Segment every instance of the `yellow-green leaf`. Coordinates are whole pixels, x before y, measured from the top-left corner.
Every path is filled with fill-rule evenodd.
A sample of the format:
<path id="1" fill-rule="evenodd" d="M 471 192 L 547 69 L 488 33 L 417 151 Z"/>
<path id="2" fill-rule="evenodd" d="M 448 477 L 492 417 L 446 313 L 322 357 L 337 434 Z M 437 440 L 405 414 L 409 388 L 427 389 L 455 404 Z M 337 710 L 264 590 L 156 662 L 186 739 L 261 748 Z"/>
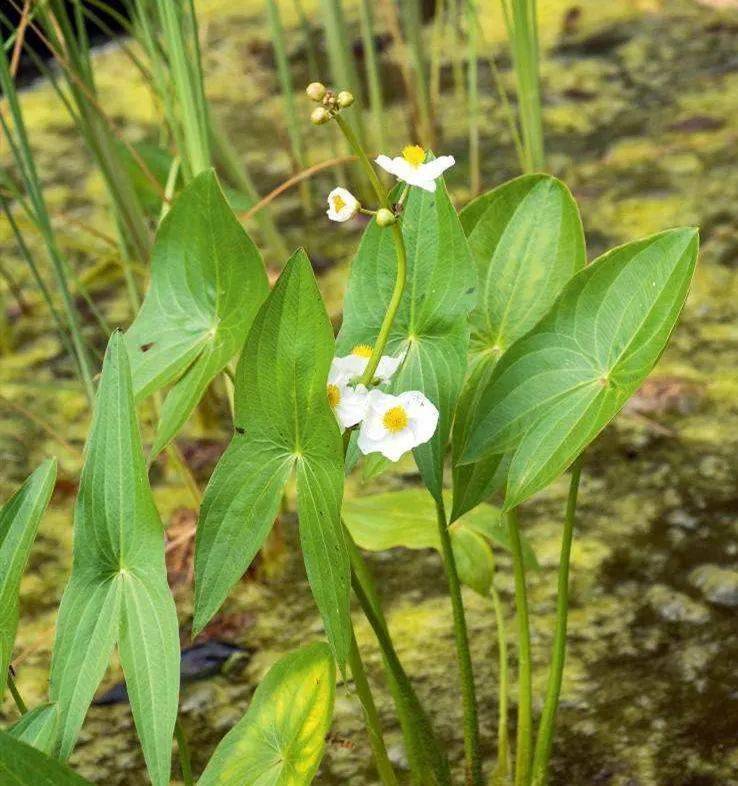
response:
<path id="1" fill-rule="evenodd" d="M 199 781 L 199 786 L 307 786 L 313 781 L 323 755 L 326 735 L 330 728 L 333 712 L 336 674 L 331 650 L 324 644 L 317 643 L 289 654 L 275 664 L 257 688 L 246 714 L 219 744 Z"/>

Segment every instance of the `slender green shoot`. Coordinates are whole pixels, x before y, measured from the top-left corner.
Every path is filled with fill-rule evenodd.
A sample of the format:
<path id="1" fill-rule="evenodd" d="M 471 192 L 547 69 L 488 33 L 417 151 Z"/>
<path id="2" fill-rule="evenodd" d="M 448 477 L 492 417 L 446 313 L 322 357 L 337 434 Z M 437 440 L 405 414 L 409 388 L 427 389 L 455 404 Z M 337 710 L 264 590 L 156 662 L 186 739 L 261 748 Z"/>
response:
<path id="1" fill-rule="evenodd" d="M 176 719 L 174 732 L 177 743 L 179 759 L 181 768 L 184 786 L 194 786 L 194 781 L 191 763 L 191 755 L 187 738 L 179 718 Z"/>
<path id="2" fill-rule="evenodd" d="M 491 777 L 491 786 L 503 786 L 509 783 L 509 735 L 508 731 L 509 681 L 509 661 L 506 626 L 501 599 L 493 581 L 489 591 L 495 617 L 498 648 L 498 689 L 499 693 L 498 712 L 498 730 L 497 761 Z"/>
<path id="3" fill-rule="evenodd" d="M 566 643 L 569 595 L 569 583 L 570 561 L 579 485 L 581 474 L 583 457 L 581 454 L 572 467 L 562 541 L 558 578 L 558 589 L 556 622 L 549 679 L 537 736 L 533 762 L 532 779 L 533 786 L 546 786 L 548 775 L 548 767 L 553 741 L 555 723 L 562 683 L 566 654 Z"/>
<path id="4" fill-rule="evenodd" d="M 349 656 L 349 664 L 357 694 L 362 705 L 370 743 L 378 773 L 383 786 L 398 786 L 398 780 L 388 756 L 383 738 L 380 719 L 353 631 Z"/>
<path id="5" fill-rule="evenodd" d="M 530 779 L 532 744 L 532 669 L 528 604 L 525 571 L 518 521 L 517 510 L 513 507 L 507 514 L 507 521 L 513 560 L 515 584 L 516 611 L 518 631 L 518 710 L 515 779 L 515 786 L 528 786 Z"/>
<path id="6" fill-rule="evenodd" d="M 525 170 L 529 172 L 540 171 L 545 168 L 544 139 L 543 135 L 539 75 L 539 48 L 537 22 L 537 0 L 501 0 L 505 22 L 511 46 L 517 86 L 518 100 L 518 112 L 523 144 Z"/>
<path id="7" fill-rule="evenodd" d="M 430 92 L 430 102 L 433 109 L 434 116 L 438 118 L 440 104 L 441 82 L 441 73 L 444 31 L 447 19 L 447 0 L 437 0 L 435 10 L 432 32 L 432 39 L 431 43 L 429 88 Z"/>
<path id="8" fill-rule="evenodd" d="M 444 567 L 446 575 L 452 607 L 457 656 L 461 684 L 464 719 L 464 740 L 467 782 L 472 786 L 482 786 L 482 763 L 480 746 L 478 713 L 475 684 L 462 593 L 443 502 L 436 500 L 437 520 Z"/>

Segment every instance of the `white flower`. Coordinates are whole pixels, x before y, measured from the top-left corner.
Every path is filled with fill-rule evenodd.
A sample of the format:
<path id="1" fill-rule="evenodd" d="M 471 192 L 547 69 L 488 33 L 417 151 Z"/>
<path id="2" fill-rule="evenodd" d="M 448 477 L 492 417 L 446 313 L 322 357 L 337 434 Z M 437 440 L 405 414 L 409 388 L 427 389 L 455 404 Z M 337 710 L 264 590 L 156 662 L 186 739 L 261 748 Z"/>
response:
<path id="1" fill-rule="evenodd" d="M 354 347 L 349 355 L 342 357 L 335 357 L 331 369 L 343 374 L 344 383 L 363 375 L 372 353 L 372 346 L 362 344 Z M 381 357 L 374 376 L 382 383 L 389 381 L 403 361 L 405 352 L 396 357 L 385 355 Z"/>
<path id="2" fill-rule="evenodd" d="M 368 392 L 364 385 L 351 386 L 348 379 L 342 369 L 336 368 L 334 364 L 331 368 L 328 378 L 327 391 L 328 400 L 338 421 L 341 431 L 358 424 L 364 417 L 366 412 Z"/>
<path id="3" fill-rule="evenodd" d="M 378 156 L 375 160 L 378 165 L 391 174 L 395 175 L 398 179 L 413 186 L 417 186 L 431 192 L 435 192 L 436 188 L 435 180 L 456 162 L 453 156 L 441 156 L 431 161 L 425 163 L 426 154 L 424 149 L 417 145 L 404 147 L 402 155 L 391 159 L 385 155 Z"/>
<path id="4" fill-rule="evenodd" d="M 358 211 L 360 207 L 359 201 L 346 189 L 341 187 L 337 187 L 332 190 L 328 196 L 328 207 L 327 214 L 330 220 L 338 222 L 345 222 L 352 218 Z"/>
<path id="5" fill-rule="evenodd" d="M 419 391 L 409 391 L 396 396 L 374 389 L 367 394 L 367 409 L 359 431 L 358 446 L 363 454 L 379 452 L 392 461 L 397 461 L 408 451 L 430 440 L 435 432 L 438 422 L 439 412 L 432 402 Z"/>

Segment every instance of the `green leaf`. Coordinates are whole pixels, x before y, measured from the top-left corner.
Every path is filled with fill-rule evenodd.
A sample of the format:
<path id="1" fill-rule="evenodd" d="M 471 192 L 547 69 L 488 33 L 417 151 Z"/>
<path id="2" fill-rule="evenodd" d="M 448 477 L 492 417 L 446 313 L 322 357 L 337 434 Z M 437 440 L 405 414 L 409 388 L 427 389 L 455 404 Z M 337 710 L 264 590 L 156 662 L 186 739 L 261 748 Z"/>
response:
<path id="1" fill-rule="evenodd" d="M 330 649 L 324 643 L 316 643 L 286 655 L 273 666 L 257 688 L 246 714 L 221 741 L 198 782 L 199 786 L 242 786 L 249 784 L 264 786 L 308 786 L 315 776 L 324 752 L 325 738 L 330 728 L 333 714 L 336 674 Z"/>
<path id="2" fill-rule="evenodd" d="M 476 266 L 479 283 L 477 306 L 471 314 L 470 371 L 459 401 L 453 432 L 454 486 L 453 521 L 504 484 L 508 463 L 502 454 L 493 455 L 470 465 L 457 464 L 466 447 L 481 395 L 488 382 L 498 360 L 509 347 L 532 328 L 549 309 L 569 279 L 586 264 L 583 230 L 577 206 L 566 186 L 551 175 L 535 174 L 517 178 L 477 198 L 464 208 L 460 216 Z"/>
<path id="3" fill-rule="evenodd" d="M 457 398 L 464 378 L 469 337 L 468 314 L 475 302 L 475 275 L 470 251 L 457 215 L 441 180 L 434 194 L 417 188 L 410 189 L 402 220 L 402 230 L 407 252 L 407 285 L 387 345 L 387 353 L 395 355 L 407 350 L 406 359 L 390 384 L 390 392 L 421 390 L 440 410 L 439 426 L 431 441 L 415 449 L 415 458 L 425 484 L 436 498 L 441 496 L 444 452 L 447 443 Z M 337 341 L 338 355 L 348 354 L 355 345 L 375 343 L 394 286 L 397 266 L 392 230 L 379 228 L 373 220 L 365 232 L 351 270 L 345 303 L 343 323 Z"/>
<path id="4" fill-rule="evenodd" d="M 365 496 L 344 500 L 343 509 L 344 521 L 357 545 L 366 550 L 375 552 L 400 547 L 416 550 L 432 548 L 440 553 L 441 547 L 437 525 L 435 504 L 432 497 L 423 489 L 411 488 L 405 490 Z M 498 509 L 490 505 L 483 504 L 450 525 L 451 538 L 460 578 L 466 585 L 483 595 L 487 595 L 492 581 L 494 566 L 489 543 L 510 551 L 509 534 Z M 528 541 L 523 541 L 524 558 L 528 568 L 537 568 L 537 562 Z"/>
<path id="5" fill-rule="evenodd" d="M 667 231 L 609 251 L 572 279 L 545 318 L 503 356 L 481 396 L 464 461 L 475 461 L 490 454 L 514 450 L 508 476 L 505 508 L 515 506 L 555 479 L 608 423 L 645 379 L 665 348 L 687 294 L 697 258 L 698 231 L 687 228 Z"/>
<path id="6" fill-rule="evenodd" d="M 14 724 L 8 730 L 8 734 L 50 756 L 53 752 L 56 731 L 59 719 L 59 714 L 56 704 L 44 704 L 33 709 L 26 713 Z"/>
<path id="7" fill-rule="evenodd" d="M 24 742 L 14 738 L 11 734 L 0 731 L 0 782 L 5 786 L 91 786 L 90 782 L 79 776 L 66 766 Z"/>
<path id="8" fill-rule="evenodd" d="M 142 307 L 126 336 L 133 374 L 135 397 L 139 400 L 170 383 L 174 383 L 164 402 L 152 455 L 163 449 L 185 422 L 212 380 L 241 349 L 253 319 L 268 291 L 267 279 L 259 252 L 230 209 L 213 171 L 209 170 L 199 175 L 184 189 L 159 227 L 152 255 L 152 281 Z"/>
<path id="9" fill-rule="evenodd" d="M 0 700 L 4 693 L 19 617 L 19 594 L 21 578 L 34 542 L 41 517 L 47 505 L 53 489 L 56 476 L 56 461 L 51 459 L 41 464 L 10 499 L 0 509 Z"/>
<path id="10" fill-rule="evenodd" d="M 105 672 L 114 644 L 119 642 L 121 660 L 135 722 L 153 785 L 164 786 L 169 782 L 172 734 L 177 711 L 179 682 L 179 641 L 176 611 L 166 580 L 163 531 L 148 481 L 134 405 L 131 374 L 123 335 L 116 331 L 111 338 L 106 353 L 75 511 L 72 575 L 61 602 L 50 675 L 50 698 L 58 703 L 60 716 L 58 751 L 65 759 L 71 752 L 93 696 Z"/>
<path id="11" fill-rule="evenodd" d="M 297 474 L 297 505 L 302 549 L 308 578 L 338 663 L 344 665 L 350 638 L 349 602 L 350 568 L 340 520 L 340 509 L 343 490 L 343 454 L 340 433 L 326 396 L 327 375 L 333 355 L 333 334 L 307 255 L 301 250 L 291 258 L 255 320 L 237 368 L 235 391 L 236 434 L 217 466 L 204 495 L 196 541 L 194 628 L 199 631 L 219 608 L 231 588 L 247 568 L 273 524 L 287 479 L 294 467 Z"/>

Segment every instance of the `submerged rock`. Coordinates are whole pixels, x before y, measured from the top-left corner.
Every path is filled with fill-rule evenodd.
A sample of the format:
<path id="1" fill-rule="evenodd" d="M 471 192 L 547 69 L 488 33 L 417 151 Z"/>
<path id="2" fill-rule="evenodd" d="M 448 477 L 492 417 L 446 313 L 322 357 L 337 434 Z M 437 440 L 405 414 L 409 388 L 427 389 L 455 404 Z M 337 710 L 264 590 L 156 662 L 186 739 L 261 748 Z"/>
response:
<path id="1" fill-rule="evenodd" d="M 738 570 L 726 568 L 710 564 L 706 564 L 694 569 L 690 574 L 690 582 L 699 589 L 707 600 L 716 605 L 733 608 L 738 606 Z"/>
<path id="2" fill-rule="evenodd" d="M 212 640 L 183 649 L 181 653 L 180 670 L 180 678 L 183 683 L 207 678 L 221 672 L 232 657 L 239 655 L 246 655 L 248 651 L 235 645 L 225 642 Z M 128 695 L 126 686 L 123 681 L 113 686 L 94 701 L 95 706 L 102 706 L 128 702 Z"/>
<path id="3" fill-rule="evenodd" d="M 654 612 L 665 621 L 699 624 L 707 622 L 710 616 L 708 609 L 701 604 L 693 600 L 686 595 L 662 584 L 658 584 L 651 588 L 647 595 L 647 599 Z"/>

